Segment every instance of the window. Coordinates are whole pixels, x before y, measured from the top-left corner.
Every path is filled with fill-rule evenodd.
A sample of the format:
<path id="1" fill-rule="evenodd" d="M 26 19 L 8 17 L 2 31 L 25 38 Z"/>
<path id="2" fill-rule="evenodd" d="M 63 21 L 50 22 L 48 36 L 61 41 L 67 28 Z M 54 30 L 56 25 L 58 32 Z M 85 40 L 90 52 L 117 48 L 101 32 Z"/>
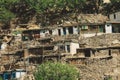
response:
<path id="1" fill-rule="evenodd" d="M 111 24 L 107 24 L 107 27 L 111 26 L 109 25 Z"/>
<path id="2" fill-rule="evenodd" d="M 69 34 L 73 34 L 73 27 L 69 27 L 68 30 Z"/>
<path id="3" fill-rule="evenodd" d="M 62 30 L 58 29 L 58 34 L 61 35 L 61 31 Z"/>
<path id="4" fill-rule="evenodd" d="M 87 30 L 88 28 L 88 26 L 82 26 L 82 28 L 80 29 Z"/>
<path id="5" fill-rule="evenodd" d="M 70 52 L 70 45 L 67 45 L 67 52 Z"/>
<path id="6" fill-rule="evenodd" d="M 65 51 L 65 46 L 61 45 L 63 46 L 60 46 L 60 51 Z"/>
<path id="7" fill-rule="evenodd" d="M 109 20 L 110 19 L 110 15 L 108 15 Z"/>
<path id="8" fill-rule="evenodd" d="M 63 32 L 65 36 L 66 34 L 66 28 L 63 28 Z"/>
<path id="9" fill-rule="evenodd" d="M 116 19 L 116 14 L 114 14 L 114 19 Z"/>

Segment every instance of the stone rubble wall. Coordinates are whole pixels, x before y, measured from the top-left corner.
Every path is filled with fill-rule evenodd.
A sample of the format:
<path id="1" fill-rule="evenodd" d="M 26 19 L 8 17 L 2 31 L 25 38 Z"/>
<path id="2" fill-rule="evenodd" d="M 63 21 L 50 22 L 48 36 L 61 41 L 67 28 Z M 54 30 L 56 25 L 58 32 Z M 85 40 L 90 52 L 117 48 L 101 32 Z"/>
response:
<path id="1" fill-rule="evenodd" d="M 114 57 L 111 59 L 87 59 L 86 62 L 88 64 L 84 65 L 79 65 L 80 73 L 81 80 L 104 80 L 105 77 L 111 76 L 112 78 L 112 80 L 120 80 L 119 76 L 120 76 L 119 70 L 120 72 L 120 66 L 118 68 L 118 64 L 119 66 L 120 64 L 120 59 L 118 59 Z"/>
<path id="2" fill-rule="evenodd" d="M 101 47 L 112 46 L 114 41 L 119 41 L 120 44 L 120 33 L 114 33 L 112 34 L 105 34 L 98 36 L 96 36 L 88 38 L 84 38 L 80 39 L 80 43 L 85 43 L 86 44 L 85 47 Z"/>
<path id="3" fill-rule="evenodd" d="M 86 64 L 85 65 L 83 64 L 79 64 L 79 65 L 81 80 L 105 80 L 105 78 L 110 76 L 111 78 L 112 76 L 112 80 L 120 80 L 120 54 L 118 50 L 116 49 L 117 50 L 112 50 L 112 58 L 87 58 L 85 61 Z M 85 47 L 102 47 L 117 46 L 115 45 L 120 46 L 120 34 L 103 34 L 105 35 L 96 36 L 89 38 L 85 38 L 81 40 L 81 43 L 85 43 L 86 44 Z"/>

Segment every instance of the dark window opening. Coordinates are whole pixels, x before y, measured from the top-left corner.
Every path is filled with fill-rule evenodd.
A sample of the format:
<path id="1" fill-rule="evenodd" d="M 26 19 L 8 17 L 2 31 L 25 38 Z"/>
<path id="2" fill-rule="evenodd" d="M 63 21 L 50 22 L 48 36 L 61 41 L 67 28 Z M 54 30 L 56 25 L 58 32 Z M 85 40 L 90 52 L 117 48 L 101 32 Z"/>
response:
<path id="1" fill-rule="evenodd" d="M 22 40 L 25 41 L 32 40 L 40 38 L 40 30 L 30 30 L 26 31 L 23 31 L 22 34 Z"/>
<path id="2" fill-rule="evenodd" d="M 84 53 L 85 57 L 90 57 L 91 55 L 90 51 L 91 50 L 88 49 L 84 50 L 85 55 Z"/>
<path id="3" fill-rule="evenodd" d="M 45 39 L 47 40 L 44 39 L 39 41 L 40 43 L 45 45 L 46 44 L 51 44 L 49 43 L 53 40 L 51 39 Z"/>
<path id="4" fill-rule="evenodd" d="M 70 45 L 67 45 L 67 52 L 70 52 Z"/>
<path id="5" fill-rule="evenodd" d="M 61 35 L 61 31 L 62 30 L 58 29 L 58 34 Z"/>
<path id="6" fill-rule="evenodd" d="M 104 28 L 101 24 L 101 26 L 99 26 L 99 30 L 100 32 L 104 32 Z"/>
<path id="7" fill-rule="evenodd" d="M 65 36 L 66 34 L 66 28 L 63 28 L 63 32 Z"/>
<path id="8" fill-rule="evenodd" d="M 110 19 L 110 15 L 108 15 L 108 19 Z"/>
<path id="9" fill-rule="evenodd" d="M 68 30 L 69 34 L 73 34 L 73 27 L 69 27 Z"/>
<path id="10" fill-rule="evenodd" d="M 114 14 L 114 19 L 116 19 L 116 14 Z"/>
<path id="11" fill-rule="evenodd" d="M 30 48 L 29 50 L 29 54 L 38 55 L 42 55 L 43 53 L 43 52 L 42 48 Z"/>
<path id="12" fill-rule="evenodd" d="M 113 33 L 120 33 L 120 29 L 119 25 L 113 25 L 112 30 Z"/>
<path id="13" fill-rule="evenodd" d="M 111 24 L 107 24 L 107 27 L 111 26 L 109 25 Z"/>
<path id="14" fill-rule="evenodd" d="M 12 79 L 11 78 L 11 73 L 4 73 L 4 80 Z"/>
<path id="15" fill-rule="evenodd" d="M 116 33 L 114 27 L 112 27 L 112 32 L 115 33 Z"/>
<path id="16" fill-rule="evenodd" d="M 89 30 L 96 30 L 97 28 L 97 26 L 93 25 L 92 24 L 89 28 L 91 29 Z M 87 26 L 86 25 L 86 27 L 87 27 Z"/>
<path id="17" fill-rule="evenodd" d="M 111 50 L 109 50 L 109 56 L 111 56 Z"/>
<path id="18" fill-rule="evenodd" d="M 49 34 L 53 35 L 52 34 L 52 30 L 49 30 Z"/>
<path id="19" fill-rule="evenodd" d="M 60 46 L 60 50 L 65 51 L 65 46 Z"/>
<path id="20" fill-rule="evenodd" d="M 54 46 L 49 46 L 51 47 L 47 46 L 49 47 L 44 47 L 44 50 L 53 50 Z"/>

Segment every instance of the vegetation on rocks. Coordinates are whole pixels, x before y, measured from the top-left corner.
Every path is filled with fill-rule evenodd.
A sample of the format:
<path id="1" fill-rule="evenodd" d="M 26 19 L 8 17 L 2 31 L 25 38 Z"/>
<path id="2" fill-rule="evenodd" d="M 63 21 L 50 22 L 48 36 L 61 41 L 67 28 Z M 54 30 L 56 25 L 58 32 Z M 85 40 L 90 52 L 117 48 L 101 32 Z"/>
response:
<path id="1" fill-rule="evenodd" d="M 6 25 L 10 25 L 10 21 L 12 21 L 14 17 L 15 21 L 14 23 L 19 24 L 25 24 L 27 23 L 35 17 L 36 19 L 35 23 L 37 24 L 38 23 L 44 24 L 51 23 L 52 19 L 58 18 L 64 15 L 71 13 L 71 14 L 74 13 L 92 13 L 92 14 L 97 13 L 97 14 L 99 13 L 108 14 L 109 12 L 113 12 L 120 9 L 119 8 L 118 5 L 119 7 L 120 2 L 119 2 L 120 0 L 109 0 L 112 2 L 110 3 L 104 3 L 103 0 L 0 0 L 0 23 L 4 23 Z"/>

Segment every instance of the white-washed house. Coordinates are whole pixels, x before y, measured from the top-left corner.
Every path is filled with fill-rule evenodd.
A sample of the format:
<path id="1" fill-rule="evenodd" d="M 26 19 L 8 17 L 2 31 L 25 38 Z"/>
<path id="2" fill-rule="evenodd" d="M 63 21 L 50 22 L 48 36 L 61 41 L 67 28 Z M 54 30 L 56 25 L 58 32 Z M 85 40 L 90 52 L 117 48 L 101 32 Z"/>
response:
<path id="1" fill-rule="evenodd" d="M 107 33 L 120 33 L 120 11 L 116 12 L 115 12 L 108 15 L 109 21 L 106 21 L 106 26 L 105 24 L 106 32 Z"/>

